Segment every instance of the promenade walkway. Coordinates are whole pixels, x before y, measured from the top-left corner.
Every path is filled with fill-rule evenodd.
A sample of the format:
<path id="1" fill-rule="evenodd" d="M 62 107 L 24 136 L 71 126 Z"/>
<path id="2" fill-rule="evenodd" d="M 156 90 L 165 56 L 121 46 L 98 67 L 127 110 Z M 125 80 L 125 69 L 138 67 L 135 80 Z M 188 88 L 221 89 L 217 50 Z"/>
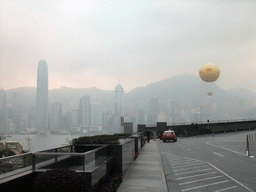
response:
<path id="1" fill-rule="evenodd" d="M 118 189 L 117 192 L 144 192 L 142 191 L 149 192 L 167 192 L 167 188 L 163 169 L 162 162 L 157 142 L 156 140 L 152 140 L 148 143 L 146 143 L 140 152 L 139 155 L 128 172 L 127 175 L 124 176 L 123 180 Z"/>

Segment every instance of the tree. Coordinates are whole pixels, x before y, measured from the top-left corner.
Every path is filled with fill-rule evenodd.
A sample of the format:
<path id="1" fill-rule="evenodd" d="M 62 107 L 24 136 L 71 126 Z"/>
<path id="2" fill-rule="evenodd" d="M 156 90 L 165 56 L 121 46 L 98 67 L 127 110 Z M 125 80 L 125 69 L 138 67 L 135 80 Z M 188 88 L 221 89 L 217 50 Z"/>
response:
<path id="1" fill-rule="evenodd" d="M 12 150 L 8 149 L 4 149 L 0 151 L 0 156 L 1 158 L 4 157 L 15 155 L 16 155 Z"/>

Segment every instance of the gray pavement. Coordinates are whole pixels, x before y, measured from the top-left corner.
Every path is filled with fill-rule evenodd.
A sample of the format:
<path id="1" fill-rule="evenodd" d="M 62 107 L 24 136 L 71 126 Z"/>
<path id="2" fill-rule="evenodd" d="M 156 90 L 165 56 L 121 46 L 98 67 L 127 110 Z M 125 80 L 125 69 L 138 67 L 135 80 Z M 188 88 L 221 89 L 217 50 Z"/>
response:
<path id="1" fill-rule="evenodd" d="M 161 157 L 158 146 L 158 142 L 156 140 L 152 140 L 148 143 L 146 143 L 140 152 L 139 155 L 133 164 L 128 172 L 124 177 L 123 180 L 118 189 L 117 192 L 127 192 L 129 191 L 140 192 L 144 191 L 149 192 L 153 192 L 157 191 L 162 192 L 167 192 L 167 188 L 166 183 Z"/>

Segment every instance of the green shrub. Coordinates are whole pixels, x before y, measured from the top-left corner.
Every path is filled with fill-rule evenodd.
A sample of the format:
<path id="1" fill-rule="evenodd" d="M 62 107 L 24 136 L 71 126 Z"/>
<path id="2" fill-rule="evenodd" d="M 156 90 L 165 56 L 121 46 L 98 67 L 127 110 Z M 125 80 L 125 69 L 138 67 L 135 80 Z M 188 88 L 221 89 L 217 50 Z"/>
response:
<path id="1" fill-rule="evenodd" d="M 119 136 L 117 135 L 97 135 L 93 136 L 86 136 L 73 139 L 72 142 L 73 145 L 92 144 L 115 144 L 119 143 Z"/>
<path id="2" fill-rule="evenodd" d="M 0 151 L 0 157 L 1 159 L 4 155 L 4 157 L 16 155 L 15 152 L 9 149 L 4 149 Z"/>
<path id="3" fill-rule="evenodd" d="M 127 137 L 131 136 L 131 133 L 117 133 L 112 135 L 116 136 L 115 135 L 119 137 Z"/>
<path id="4" fill-rule="evenodd" d="M 41 174 L 36 177 L 34 184 L 34 188 L 36 192 L 54 192 L 58 191 L 65 192 L 76 192 L 74 191 L 84 192 L 86 191 L 85 187 L 85 183 L 86 181 L 82 175 L 72 170 L 66 169 L 54 169 L 52 170 L 48 170 L 44 173 Z"/>

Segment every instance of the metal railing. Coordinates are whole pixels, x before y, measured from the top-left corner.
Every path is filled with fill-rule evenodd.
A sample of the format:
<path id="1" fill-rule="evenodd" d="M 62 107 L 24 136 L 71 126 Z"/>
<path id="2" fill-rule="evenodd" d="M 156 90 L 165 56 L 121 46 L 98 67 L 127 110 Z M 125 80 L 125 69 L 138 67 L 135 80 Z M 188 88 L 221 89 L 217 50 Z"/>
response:
<path id="1" fill-rule="evenodd" d="M 87 170 L 93 170 L 98 163 L 103 162 L 107 155 L 107 147 L 110 145 L 106 145 L 87 152 L 79 153 L 73 152 L 73 146 L 68 146 L 56 148 L 38 152 L 28 153 L 6 157 L 0 158 L 0 181 L 7 178 L 21 173 L 28 172 L 34 172 L 40 170 L 44 170 L 58 168 L 65 168 L 72 169 L 78 171 L 84 172 Z"/>

